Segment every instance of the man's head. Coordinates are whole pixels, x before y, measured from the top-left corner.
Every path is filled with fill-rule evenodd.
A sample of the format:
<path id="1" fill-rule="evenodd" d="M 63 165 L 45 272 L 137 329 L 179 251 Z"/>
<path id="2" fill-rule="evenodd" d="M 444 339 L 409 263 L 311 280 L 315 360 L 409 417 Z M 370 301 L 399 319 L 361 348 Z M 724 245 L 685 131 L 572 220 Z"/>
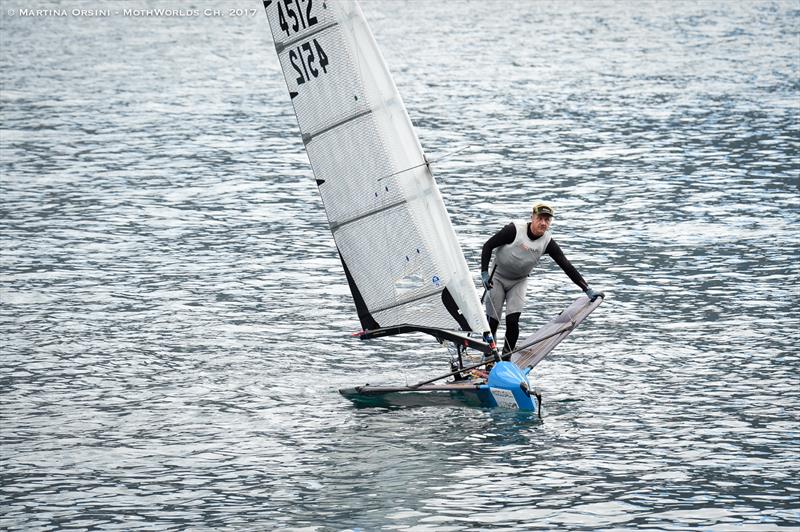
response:
<path id="1" fill-rule="evenodd" d="M 543 203 L 537 203 L 533 205 L 531 220 L 531 232 L 537 237 L 541 236 L 549 229 L 554 213 L 554 209 L 548 205 Z"/>

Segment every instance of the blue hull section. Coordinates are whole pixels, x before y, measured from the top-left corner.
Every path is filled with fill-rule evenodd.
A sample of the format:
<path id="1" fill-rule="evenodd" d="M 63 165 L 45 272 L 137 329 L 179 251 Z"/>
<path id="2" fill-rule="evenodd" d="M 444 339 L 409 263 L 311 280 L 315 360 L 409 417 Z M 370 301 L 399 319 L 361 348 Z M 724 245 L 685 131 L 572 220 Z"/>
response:
<path id="1" fill-rule="evenodd" d="M 535 411 L 537 406 L 535 397 L 530 391 L 531 389 L 526 376 L 518 367 L 510 362 L 499 362 L 494 367 L 488 377 L 488 382 L 486 386 L 490 392 L 491 398 L 496 404 L 491 406 L 499 406 L 530 411 Z"/>

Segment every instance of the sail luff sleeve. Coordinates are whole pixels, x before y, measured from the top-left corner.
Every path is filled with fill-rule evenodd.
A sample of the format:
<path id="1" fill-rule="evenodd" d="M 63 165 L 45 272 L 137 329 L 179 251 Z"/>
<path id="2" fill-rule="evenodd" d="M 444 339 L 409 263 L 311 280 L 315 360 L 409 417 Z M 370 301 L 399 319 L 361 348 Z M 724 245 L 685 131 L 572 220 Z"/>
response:
<path id="1" fill-rule="evenodd" d="M 480 333 L 489 329 L 468 269 L 443 202 L 401 98 L 359 6 L 354 1 L 265 0 L 265 7 L 280 63 L 328 220 L 361 316 L 369 315 L 371 321 L 385 327 L 401 324 L 415 324 L 446 329 L 460 329 L 466 321 L 471 329 Z M 424 297 L 447 288 L 461 315 L 454 315 L 440 298 Z"/>

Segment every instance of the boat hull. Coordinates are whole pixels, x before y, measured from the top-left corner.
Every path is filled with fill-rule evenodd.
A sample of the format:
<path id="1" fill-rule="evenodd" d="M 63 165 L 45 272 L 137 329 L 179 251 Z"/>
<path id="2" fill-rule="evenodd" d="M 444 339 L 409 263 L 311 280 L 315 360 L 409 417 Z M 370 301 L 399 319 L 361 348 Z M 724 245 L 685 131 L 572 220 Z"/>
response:
<path id="1" fill-rule="evenodd" d="M 487 381 L 465 381 L 417 386 L 377 386 L 367 385 L 338 390 L 342 395 L 353 402 L 356 406 L 372 407 L 457 406 L 463 406 L 513 409 L 533 412 L 541 416 L 541 396 L 535 392 L 530 392 L 526 376 L 515 366 L 507 362 L 500 362 L 493 369 Z"/>
<path id="2" fill-rule="evenodd" d="M 341 395 L 353 402 L 357 407 L 413 407 L 436 406 L 459 406 L 474 407 L 507 408 L 533 412 L 541 416 L 541 396 L 536 393 L 531 393 L 530 401 L 520 406 L 515 402 L 511 402 L 502 392 L 492 391 L 489 386 L 485 384 L 480 385 L 451 383 L 442 385 L 431 385 L 419 388 L 405 387 L 373 386 L 367 385 L 350 388 L 340 389 Z"/>

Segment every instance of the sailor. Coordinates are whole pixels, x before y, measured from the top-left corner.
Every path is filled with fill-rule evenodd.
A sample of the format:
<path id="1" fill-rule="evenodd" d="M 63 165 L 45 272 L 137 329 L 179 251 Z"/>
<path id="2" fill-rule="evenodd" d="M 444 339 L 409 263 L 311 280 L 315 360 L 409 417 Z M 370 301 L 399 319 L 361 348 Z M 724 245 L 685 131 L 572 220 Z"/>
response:
<path id="1" fill-rule="evenodd" d="M 516 221 L 507 225 L 486 241 L 482 248 L 481 261 L 481 276 L 483 285 L 488 291 L 485 306 L 492 334 L 496 336 L 504 302 L 506 306 L 506 327 L 503 354 L 513 351 L 519 335 L 519 318 L 524 307 L 527 282 L 527 278 L 543 254 L 549 255 L 575 284 L 579 286 L 592 301 L 603 294 L 593 291 L 581 275 L 565 256 L 560 247 L 551 236 L 550 228 L 555 210 L 549 205 L 537 202 L 533 207 L 530 222 Z M 493 274 L 489 274 L 489 265 L 492 253 L 496 249 Z"/>

